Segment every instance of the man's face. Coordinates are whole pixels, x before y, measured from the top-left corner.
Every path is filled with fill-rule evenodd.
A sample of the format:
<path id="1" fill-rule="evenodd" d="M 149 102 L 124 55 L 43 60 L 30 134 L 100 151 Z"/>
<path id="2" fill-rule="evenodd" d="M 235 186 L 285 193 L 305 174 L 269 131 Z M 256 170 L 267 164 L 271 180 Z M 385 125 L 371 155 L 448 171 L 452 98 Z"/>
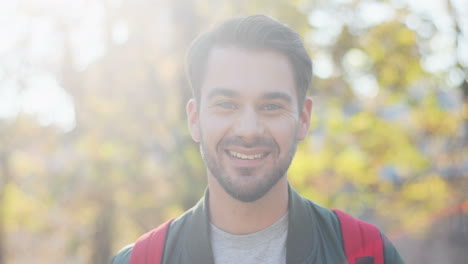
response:
<path id="1" fill-rule="evenodd" d="M 296 150 L 297 141 L 305 137 L 308 131 L 312 102 L 307 99 L 302 110 L 299 108 L 292 66 L 284 55 L 270 51 L 251 51 L 233 47 L 217 48 L 212 50 L 207 62 L 204 79 L 200 89 L 200 98 L 198 107 L 193 99 L 186 105 L 192 137 L 200 143 L 202 155 L 208 169 L 208 177 L 214 177 L 228 194 L 236 199 L 245 202 L 252 202 L 262 197 L 286 174 Z"/>

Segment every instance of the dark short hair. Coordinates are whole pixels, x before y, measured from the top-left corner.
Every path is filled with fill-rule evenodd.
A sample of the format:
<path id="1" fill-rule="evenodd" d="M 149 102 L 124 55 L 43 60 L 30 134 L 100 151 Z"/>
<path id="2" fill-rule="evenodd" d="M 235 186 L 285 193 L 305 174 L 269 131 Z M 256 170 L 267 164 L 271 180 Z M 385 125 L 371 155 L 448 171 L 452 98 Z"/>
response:
<path id="1" fill-rule="evenodd" d="M 215 47 L 226 47 L 231 46 L 243 48 L 251 50 L 269 50 L 278 52 L 286 56 L 289 60 L 293 67 L 296 87 L 299 105 L 301 106 L 305 99 L 307 91 L 311 81 L 312 69 L 312 63 L 299 34 L 287 26 L 272 18 L 264 15 L 253 15 L 249 16 L 230 19 L 224 22 L 210 31 L 200 35 L 192 42 L 187 55 L 187 73 L 193 94 L 198 101 L 201 95 L 200 90 L 205 74 L 207 60 L 211 51 Z"/>

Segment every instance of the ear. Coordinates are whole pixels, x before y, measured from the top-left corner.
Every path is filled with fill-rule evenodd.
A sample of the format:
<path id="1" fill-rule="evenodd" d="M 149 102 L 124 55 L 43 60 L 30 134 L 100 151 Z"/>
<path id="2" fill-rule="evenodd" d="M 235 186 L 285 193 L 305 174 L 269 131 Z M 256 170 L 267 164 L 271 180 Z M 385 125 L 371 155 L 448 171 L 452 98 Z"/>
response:
<path id="1" fill-rule="evenodd" d="M 310 128 L 311 114 L 313 103 L 313 102 L 311 97 L 306 97 L 305 101 L 303 105 L 302 110 L 300 117 L 300 125 L 298 133 L 298 139 L 300 140 L 304 140 L 308 134 L 309 128 Z"/>
<path id="2" fill-rule="evenodd" d="M 187 103 L 186 107 L 186 111 L 188 123 L 188 127 L 193 140 L 196 142 L 200 142 L 200 135 L 199 118 L 199 114 L 197 108 L 197 103 L 195 99 L 191 98 Z"/>

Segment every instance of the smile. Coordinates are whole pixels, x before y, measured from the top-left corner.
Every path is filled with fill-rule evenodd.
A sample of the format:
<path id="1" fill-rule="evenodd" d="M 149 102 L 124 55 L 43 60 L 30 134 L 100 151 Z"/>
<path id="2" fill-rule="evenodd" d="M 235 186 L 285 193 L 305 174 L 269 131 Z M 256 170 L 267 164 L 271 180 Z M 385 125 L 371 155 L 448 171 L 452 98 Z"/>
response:
<path id="1" fill-rule="evenodd" d="M 264 152 L 256 154 L 249 154 L 251 155 L 244 154 L 230 150 L 228 151 L 227 151 L 231 156 L 239 159 L 248 160 L 260 159 L 264 157 L 269 153 L 265 152 Z"/>

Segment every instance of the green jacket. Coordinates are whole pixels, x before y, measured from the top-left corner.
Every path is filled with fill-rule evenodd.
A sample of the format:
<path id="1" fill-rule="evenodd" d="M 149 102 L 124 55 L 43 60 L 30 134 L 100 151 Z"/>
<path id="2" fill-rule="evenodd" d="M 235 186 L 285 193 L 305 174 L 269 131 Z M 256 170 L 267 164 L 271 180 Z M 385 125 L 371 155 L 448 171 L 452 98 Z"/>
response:
<path id="1" fill-rule="evenodd" d="M 346 263 L 339 221 L 335 213 L 308 200 L 299 195 L 295 190 L 289 187 L 289 216 L 286 260 L 288 264 L 310 263 L 325 264 L 341 264 Z M 169 228 L 163 256 L 163 264 L 184 263 L 207 264 L 214 264 L 209 233 L 208 190 L 204 197 L 191 209 L 173 221 Z M 404 262 L 390 241 L 382 234 L 384 245 L 384 258 L 386 264 L 399 264 Z M 128 264 L 133 244 L 124 248 L 112 259 L 111 264 Z"/>

